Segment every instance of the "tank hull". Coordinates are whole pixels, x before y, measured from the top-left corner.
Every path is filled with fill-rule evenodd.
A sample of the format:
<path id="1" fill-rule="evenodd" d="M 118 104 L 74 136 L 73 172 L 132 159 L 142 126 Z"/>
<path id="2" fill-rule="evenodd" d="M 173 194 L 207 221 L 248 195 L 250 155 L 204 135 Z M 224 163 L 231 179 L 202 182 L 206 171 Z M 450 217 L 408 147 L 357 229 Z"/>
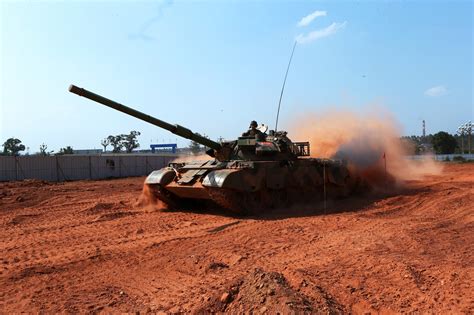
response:
<path id="1" fill-rule="evenodd" d="M 155 194 L 155 196 L 171 208 L 178 208 L 186 206 L 192 206 L 194 202 L 206 200 L 230 211 L 238 213 L 253 213 L 269 208 L 274 208 L 294 203 L 305 202 L 345 196 L 351 193 L 359 183 L 359 179 L 352 175 L 343 161 L 325 159 L 305 158 L 292 161 L 239 161 L 221 162 L 214 160 L 185 163 L 171 163 L 168 167 L 152 172 L 147 178 L 145 182 Z"/>

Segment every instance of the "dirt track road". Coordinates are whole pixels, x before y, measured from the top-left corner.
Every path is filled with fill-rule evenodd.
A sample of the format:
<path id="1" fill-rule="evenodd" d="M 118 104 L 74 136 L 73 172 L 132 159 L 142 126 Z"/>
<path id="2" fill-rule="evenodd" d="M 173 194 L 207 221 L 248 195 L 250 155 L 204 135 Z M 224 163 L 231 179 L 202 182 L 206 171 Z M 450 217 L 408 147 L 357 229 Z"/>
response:
<path id="1" fill-rule="evenodd" d="M 336 202 L 325 215 L 309 207 L 275 212 L 257 217 L 241 218 L 210 211 L 202 213 L 166 212 L 134 206 L 141 192 L 143 177 L 104 181 L 84 181 L 54 184 L 31 181 L 0 184 L 1 263 L 0 268 L 0 313 L 47 311 L 48 312 L 109 311 L 171 312 L 207 310 L 235 311 L 252 308 L 258 312 L 302 310 L 325 313 L 403 312 L 474 313 L 474 164 L 447 164 L 442 175 L 430 177 L 423 181 L 412 181 L 403 191 L 388 197 L 360 198 Z"/>

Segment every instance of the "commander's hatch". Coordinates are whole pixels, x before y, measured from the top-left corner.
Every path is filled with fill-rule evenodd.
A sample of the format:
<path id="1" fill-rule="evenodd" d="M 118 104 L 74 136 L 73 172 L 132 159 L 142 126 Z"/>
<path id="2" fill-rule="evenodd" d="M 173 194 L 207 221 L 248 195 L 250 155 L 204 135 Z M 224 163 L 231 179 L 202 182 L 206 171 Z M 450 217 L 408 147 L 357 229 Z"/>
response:
<path id="1" fill-rule="evenodd" d="M 262 124 L 260 125 L 259 125 L 256 129 L 263 133 L 264 135 L 268 130 L 269 129 L 268 125 Z"/>

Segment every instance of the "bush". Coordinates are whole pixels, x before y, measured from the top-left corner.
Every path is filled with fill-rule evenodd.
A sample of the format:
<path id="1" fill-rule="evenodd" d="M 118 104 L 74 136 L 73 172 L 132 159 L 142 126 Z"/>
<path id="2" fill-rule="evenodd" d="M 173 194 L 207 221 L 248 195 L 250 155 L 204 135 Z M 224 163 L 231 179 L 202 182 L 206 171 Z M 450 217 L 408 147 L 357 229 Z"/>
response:
<path id="1" fill-rule="evenodd" d="M 442 131 L 433 135 L 432 144 L 434 149 L 437 154 L 453 154 L 457 146 L 457 142 L 454 136 L 453 136 L 446 132 Z"/>
<path id="2" fill-rule="evenodd" d="M 458 162 L 465 162 L 466 160 L 464 157 L 460 156 L 454 156 L 452 160 Z"/>

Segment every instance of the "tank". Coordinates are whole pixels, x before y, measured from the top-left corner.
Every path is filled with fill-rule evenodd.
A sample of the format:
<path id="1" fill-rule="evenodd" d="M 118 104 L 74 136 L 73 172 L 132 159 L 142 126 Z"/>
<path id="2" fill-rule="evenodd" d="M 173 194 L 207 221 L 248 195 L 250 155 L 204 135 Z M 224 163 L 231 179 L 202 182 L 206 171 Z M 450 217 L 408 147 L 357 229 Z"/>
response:
<path id="1" fill-rule="evenodd" d="M 283 207 L 293 203 L 303 203 L 347 196 L 360 184 L 360 179 L 355 175 L 351 174 L 345 161 L 332 159 L 310 158 L 310 142 L 292 142 L 285 131 L 274 131 L 261 124 L 255 132 L 245 133 L 235 140 L 216 142 L 200 135 L 183 126 L 171 124 L 71 84 L 69 91 L 167 130 L 179 136 L 196 142 L 208 148 L 206 152 L 210 159 L 188 162 L 172 162 L 166 167 L 154 171 L 148 175 L 144 183 L 156 198 L 166 204 L 169 209 L 181 209 L 195 206 L 204 202 L 209 202 L 230 211 L 241 214 L 254 214 L 269 208 Z"/>

